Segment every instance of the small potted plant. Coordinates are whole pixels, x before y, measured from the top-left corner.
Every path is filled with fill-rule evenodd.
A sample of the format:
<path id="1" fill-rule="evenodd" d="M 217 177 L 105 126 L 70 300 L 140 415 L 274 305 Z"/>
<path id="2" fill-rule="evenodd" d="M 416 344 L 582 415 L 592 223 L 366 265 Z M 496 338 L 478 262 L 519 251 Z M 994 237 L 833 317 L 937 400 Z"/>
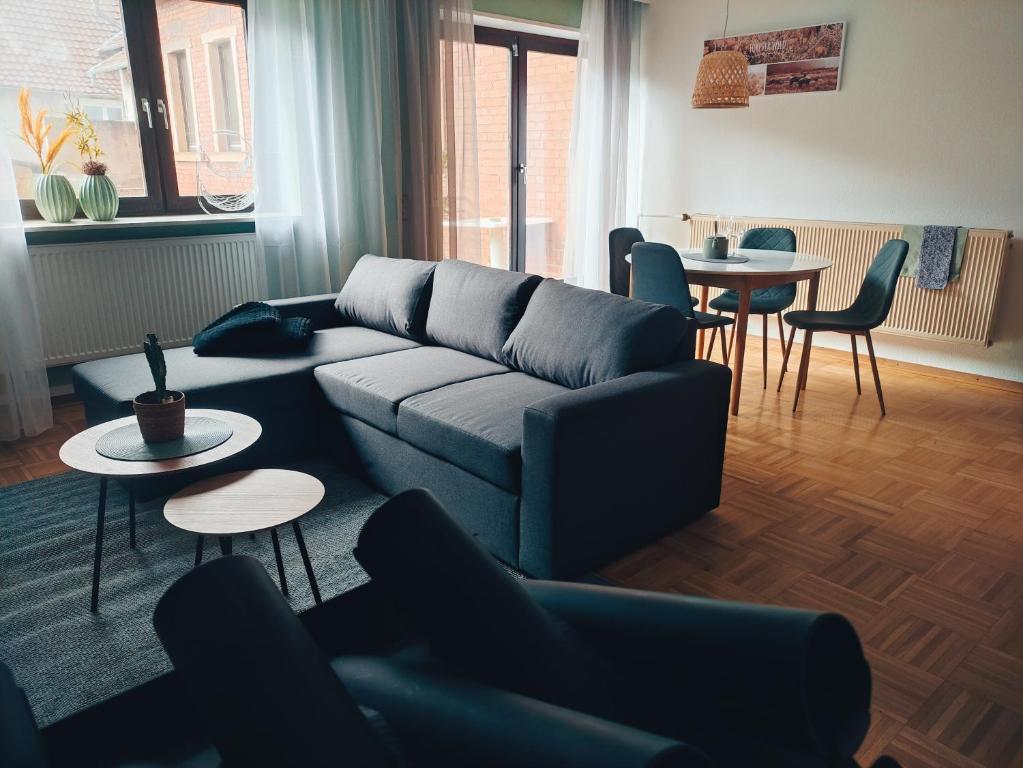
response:
<path id="1" fill-rule="evenodd" d="M 77 202 L 73 188 L 66 177 L 53 172 L 56 159 L 62 147 L 75 132 L 73 127 L 68 124 L 51 143 L 49 135 L 53 125 L 45 122 L 46 110 L 42 108 L 34 117 L 30 105 L 30 92 L 25 88 L 21 88 L 18 99 L 20 116 L 20 138 L 36 155 L 40 165 L 41 175 L 36 178 L 34 189 L 34 198 L 40 214 L 45 220 L 56 223 L 69 222 L 77 211 Z"/>
<path id="2" fill-rule="evenodd" d="M 167 442 L 183 437 L 185 418 L 185 395 L 179 391 L 170 391 L 166 389 L 166 365 L 163 352 L 156 335 L 149 333 L 144 344 L 144 350 L 153 377 L 155 389 L 138 395 L 134 400 L 133 405 L 143 439 L 147 443 Z"/>
<path id="3" fill-rule="evenodd" d="M 76 145 L 83 162 L 81 167 L 84 177 L 79 187 L 79 201 L 86 216 L 92 221 L 110 221 L 114 219 L 119 207 L 119 194 L 114 184 L 106 174 L 108 166 L 99 159 L 104 154 L 99 145 L 99 140 L 92 122 L 78 102 L 73 100 L 69 93 L 65 98 L 68 105 L 68 110 L 65 115 L 68 123 L 77 133 Z"/>

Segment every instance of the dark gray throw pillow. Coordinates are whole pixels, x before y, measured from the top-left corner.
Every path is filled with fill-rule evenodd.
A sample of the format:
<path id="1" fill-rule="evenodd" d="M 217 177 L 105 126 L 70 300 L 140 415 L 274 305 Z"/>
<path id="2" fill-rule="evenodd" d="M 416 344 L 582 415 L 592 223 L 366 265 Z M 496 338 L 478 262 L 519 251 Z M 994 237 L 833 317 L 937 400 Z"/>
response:
<path id="1" fill-rule="evenodd" d="M 436 262 L 380 257 L 366 254 L 358 261 L 339 294 L 335 306 L 345 324 L 360 325 L 403 337 L 417 339 L 422 338 L 426 309 L 430 300 L 430 287 Z"/>
<path id="2" fill-rule="evenodd" d="M 461 261 L 445 261 L 438 264 L 434 274 L 431 299 L 426 322 L 426 336 L 430 342 L 503 363 L 503 346 L 522 316 L 533 292 L 542 279 L 538 276 L 487 267 Z"/>
<path id="3" fill-rule="evenodd" d="M 504 363 L 524 372 L 573 388 L 579 388 L 665 365 L 677 359 L 681 343 L 687 331 L 687 319 L 673 308 L 570 285 L 547 278 L 536 289 L 521 320 L 504 346 Z"/>

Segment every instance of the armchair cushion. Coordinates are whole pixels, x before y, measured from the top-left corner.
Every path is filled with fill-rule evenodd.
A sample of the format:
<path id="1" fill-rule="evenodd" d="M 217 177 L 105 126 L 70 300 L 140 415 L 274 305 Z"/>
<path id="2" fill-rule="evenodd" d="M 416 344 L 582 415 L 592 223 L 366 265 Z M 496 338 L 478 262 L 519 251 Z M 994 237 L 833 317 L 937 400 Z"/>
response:
<path id="1" fill-rule="evenodd" d="M 485 267 L 465 262 L 445 261 L 438 264 L 434 273 L 432 292 L 426 323 L 426 333 L 428 341 L 499 362 L 503 361 L 502 348 L 524 312 L 534 290 L 541 281 L 539 276 Z"/>
<path id="2" fill-rule="evenodd" d="M 574 389 L 615 379 L 635 372 L 659 367 L 679 358 L 687 332 L 687 319 L 678 311 L 668 307 L 569 285 L 553 279 L 546 279 L 538 286 L 521 320 L 504 346 L 505 362 L 522 371 Z"/>
<path id="3" fill-rule="evenodd" d="M 437 263 L 364 255 L 357 263 L 337 298 L 335 307 L 346 324 L 359 325 L 407 338 L 418 339 L 422 336 L 433 273 Z"/>

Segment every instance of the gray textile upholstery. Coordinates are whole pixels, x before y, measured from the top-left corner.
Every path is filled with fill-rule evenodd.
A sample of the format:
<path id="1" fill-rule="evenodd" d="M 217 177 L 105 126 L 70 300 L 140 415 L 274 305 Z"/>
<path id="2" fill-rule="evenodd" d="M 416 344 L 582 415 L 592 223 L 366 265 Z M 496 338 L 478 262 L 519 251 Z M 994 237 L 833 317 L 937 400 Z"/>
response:
<path id="1" fill-rule="evenodd" d="M 504 347 L 505 361 L 514 368 L 570 388 L 579 388 L 621 377 L 637 371 L 658 367 L 678 358 L 688 331 L 686 318 L 679 312 L 671 308 L 569 285 L 548 278 L 538 286 L 521 320 Z"/>
<path id="2" fill-rule="evenodd" d="M 356 417 L 392 434 L 397 433 L 397 415 L 399 403 L 408 397 L 451 384 L 476 378 L 509 372 L 508 368 L 497 363 L 444 347 L 418 347 L 413 349 L 334 363 L 316 368 L 314 374 L 328 401 L 339 411 Z"/>
<path id="3" fill-rule="evenodd" d="M 312 321 L 313 329 L 318 330 L 334 327 L 339 324 L 340 316 L 336 308 L 337 294 L 323 294 L 319 295 L 282 299 L 268 300 L 266 303 L 276 308 L 280 314 L 281 320 L 286 320 L 291 318 L 306 317 Z"/>
<path id="4" fill-rule="evenodd" d="M 515 493 L 504 490 L 459 466 L 425 451 L 356 418 L 335 412 L 329 428 L 331 437 L 328 447 L 339 464 L 358 473 L 373 486 L 390 495 L 414 488 L 426 487 L 442 502 L 452 516 L 498 558 L 516 568 L 519 557 L 519 496 Z"/>
<path id="5" fill-rule="evenodd" d="M 562 386 L 517 372 L 458 383 L 411 397 L 401 403 L 398 413 L 398 436 L 421 449 L 464 468 L 482 478 L 509 491 L 517 491 L 520 485 L 523 412 L 528 405 L 566 391 Z"/>
<path id="6" fill-rule="evenodd" d="M 503 346 L 519 321 L 535 289 L 542 279 L 538 276 L 491 268 L 460 261 L 445 261 L 438 264 L 434 272 L 432 292 L 426 323 L 426 336 L 430 342 L 501 362 Z"/>
<path id="7" fill-rule="evenodd" d="M 432 278 L 436 263 L 406 259 L 393 259 L 366 254 L 358 261 L 337 298 L 336 307 L 342 321 L 352 325 L 360 325 L 407 338 L 418 339 L 422 337 Z"/>

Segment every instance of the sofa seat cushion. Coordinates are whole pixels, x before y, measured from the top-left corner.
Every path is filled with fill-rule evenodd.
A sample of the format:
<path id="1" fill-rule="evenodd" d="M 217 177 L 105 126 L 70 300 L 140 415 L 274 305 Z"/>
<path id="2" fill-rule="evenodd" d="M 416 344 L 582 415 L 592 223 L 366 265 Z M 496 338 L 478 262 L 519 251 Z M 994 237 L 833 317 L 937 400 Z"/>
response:
<path id="1" fill-rule="evenodd" d="M 260 410 L 279 409 L 281 405 L 314 395 L 312 370 L 317 366 L 332 362 L 383 354 L 418 347 L 417 342 L 371 329 L 353 326 L 326 329 L 314 332 L 308 347 L 300 353 L 283 353 L 201 357 L 194 354 L 190 346 L 165 350 L 168 389 L 185 391 L 188 406 L 229 408 L 257 417 Z M 75 391 L 85 402 L 91 423 L 131 413 L 131 402 L 137 394 L 153 389 L 153 383 L 144 354 L 140 353 L 82 363 L 73 369 Z"/>
<path id="2" fill-rule="evenodd" d="M 522 316 L 533 292 L 541 280 L 539 276 L 492 268 L 465 262 L 450 260 L 439 263 L 434 272 L 431 300 L 426 320 L 426 336 L 429 341 L 500 362 L 504 360 L 502 350 L 505 343 Z"/>
<path id="3" fill-rule="evenodd" d="M 355 417 L 391 434 L 396 434 L 398 406 L 406 398 L 458 382 L 510 372 L 508 368 L 495 362 L 443 347 L 419 347 L 412 349 L 321 366 L 315 369 L 315 376 L 328 401 L 339 411 Z"/>
<path id="4" fill-rule="evenodd" d="M 547 279 L 538 286 L 521 320 L 504 346 L 504 362 L 516 369 L 576 389 L 665 365 L 681 357 L 688 328 L 688 320 L 676 309 Z"/>
<path id="5" fill-rule="evenodd" d="M 398 436 L 403 440 L 433 455 L 446 460 L 502 488 L 518 493 L 521 482 L 521 448 L 523 429 L 523 413 L 526 407 L 546 398 L 566 391 L 565 387 L 517 371 L 454 384 L 410 397 L 400 403 L 397 420 Z"/>
<path id="6" fill-rule="evenodd" d="M 429 300 L 435 262 L 382 257 L 367 254 L 359 259 L 340 291 L 335 304 L 341 323 L 363 326 L 407 338 L 421 339 Z"/>

